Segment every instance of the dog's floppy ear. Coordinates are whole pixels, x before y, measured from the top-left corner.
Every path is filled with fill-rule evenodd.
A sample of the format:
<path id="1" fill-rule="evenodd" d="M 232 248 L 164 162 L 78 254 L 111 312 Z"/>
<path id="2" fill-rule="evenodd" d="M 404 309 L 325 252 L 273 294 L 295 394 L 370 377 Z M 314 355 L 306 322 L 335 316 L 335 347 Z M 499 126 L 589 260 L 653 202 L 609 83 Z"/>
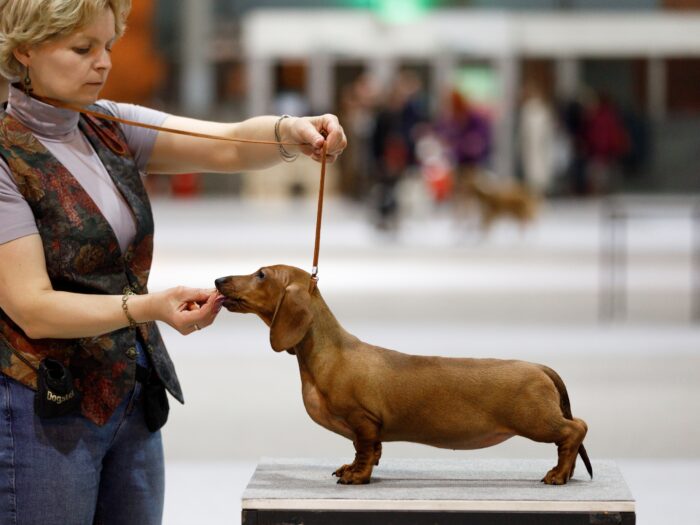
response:
<path id="1" fill-rule="evenodd" d="M 308 331 L 313 317 L 309 307 L 310 296 L 306 288 L 293 284 L 286 287 L 285 291 L 276 308 L 270 327 L 270 341 L 273 349 L 278 352 L 290 349 L 301 341 Z"/>

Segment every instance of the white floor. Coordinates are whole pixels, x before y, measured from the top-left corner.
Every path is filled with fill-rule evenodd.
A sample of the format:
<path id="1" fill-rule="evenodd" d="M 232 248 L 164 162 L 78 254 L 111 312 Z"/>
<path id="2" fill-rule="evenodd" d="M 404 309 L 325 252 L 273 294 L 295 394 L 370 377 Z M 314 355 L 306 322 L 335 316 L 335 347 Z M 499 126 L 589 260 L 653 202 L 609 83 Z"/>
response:
<path id="1" fill-rule="evenodd" d="M 666 214 L 663 205 L 654 207 L 655 220 L 631 221 L 628 226 L 627 318 L 612 324 L 599 324 L 601 228 L 599 203 L 560 202 L 549 205 L 535 225 L 523 233 L 504 221 L 486 239 L 453 225 L 447 210 L 414 210 L 394 236 L 374 232 L 364 208 L 331 199 L 326 202 L 321 251 L 319 288 L 341 323 L 362 340 L 410 353 L 507 357 L 543 362 L 557 369 L 568 385 L 574 414 L 588 421 L 587 449 L 592 458 L 617 461 L 637 501 L 639 525 L 699 525 L 700 515 L 700 325 L 690 323 L 692 234 L 689 221 L 676 209 Z M 303 408 L 295 359 L 269 350 L 267 329 L 259 319 L 222 312 L 211 328 L 184 338 L 166 326 L 162 330 L 185 390 L 186 406 L 172 405 L 171 419 L 164 433 L 167 463 L 165 524 L 237 524 L 240 519 L 240 496 L 260 456 L 350 457 L 351 444 L 312 423 Z M 264 264 L 287 263 L 310 269 L 316 203 L 245 202 L 222 200 L 155 201 L 156 249 L 150 288 L 156 290 L 176 285 L 212 287 L 215 277 L 252 272 Z M 461 457 L 555 457 L 552 447 L 515 439 L 485 450 L 458 452 Z M 383 452 L 391 457 L 447 457 L 455 452 L 393 442 Z"/>

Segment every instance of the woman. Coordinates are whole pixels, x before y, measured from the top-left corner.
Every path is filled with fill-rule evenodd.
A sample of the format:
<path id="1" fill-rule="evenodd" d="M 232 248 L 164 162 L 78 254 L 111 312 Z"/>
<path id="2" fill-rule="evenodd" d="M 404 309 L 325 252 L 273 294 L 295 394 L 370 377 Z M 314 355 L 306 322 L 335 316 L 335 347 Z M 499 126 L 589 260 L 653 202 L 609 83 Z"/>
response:
<path id="1" fill-rule="evenodd" d="M 325 141 L 330 163 L 346 147 L 343 131 L 334 115 L 296 118 L 265 116 L 230 124 L 192 120 L 138 107 L 102 101 L 95 103 L 110 71 L 110 50 L 123 31 L 131 0 L 0 0 L 0 74 L 16 81 L 10 88 L 8 105 L 0 113 L 0 473 L 0 523 L 26 524 L 161 523 L 163 501 L 163 458 L 159 428 L 167 417 L 166 389 L 181 402 L 180 384 L 154 321 L 164 321 L 185 335 L 211 325 L 222 304 L 216 291 L 180 287 L 149 294 L 146 287 L 152 252 L 152 216 L 139 172 L 230 172 L 260 168 L 304 154 L 318 161 Z M 309 144 L 302 147 L 225 143 L 120 125 L 46 104 L 48 98 L 151 124 L 216 135 Z"/>

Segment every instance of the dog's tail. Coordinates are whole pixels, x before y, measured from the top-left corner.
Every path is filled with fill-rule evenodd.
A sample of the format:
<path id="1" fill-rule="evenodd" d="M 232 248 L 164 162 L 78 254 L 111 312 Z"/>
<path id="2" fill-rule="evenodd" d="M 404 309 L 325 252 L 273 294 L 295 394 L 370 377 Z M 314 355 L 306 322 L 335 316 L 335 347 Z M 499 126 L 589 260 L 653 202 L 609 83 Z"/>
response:
<path id="1" fill-rule="evenodd" d="M 573 420 L 568 392 L 564 383 L 560 376 L 551 368 L 541 365 L 542 369 L 553 382 L 560 395 L 560 406 L 563 414 L 566 419 Z M 593 478 L 593 472 L 591 463 L 583 443 L 578 448 L 578 453 L 583 461 L 591 479 Z"/>

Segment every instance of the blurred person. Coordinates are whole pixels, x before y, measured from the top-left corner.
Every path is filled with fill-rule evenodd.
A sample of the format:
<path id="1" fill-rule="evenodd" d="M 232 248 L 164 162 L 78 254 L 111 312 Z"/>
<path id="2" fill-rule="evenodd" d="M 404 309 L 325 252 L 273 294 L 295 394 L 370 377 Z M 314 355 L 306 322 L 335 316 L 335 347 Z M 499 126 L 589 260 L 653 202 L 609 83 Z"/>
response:
<path id="1" fill-rule="evenodd" d="M 446 202 L 451 197 L 454 180 L 453 176 L 454 168 L 448 151 L 445 145 L 437 136 L 434 132 L 430 131 L 423 134 L 417 143 L 416 152 L 418 158 L 421 166 L 423 179 L 428 188 L 434 202 L 439 203 Z"/>
<path id="2" fill-rule="evenodd" d="M 551 186 L 555 170 L 557 127 L 556 121 L 550 106 L 537 85 L 530 83 L 524 87 L 523 100 L 521 105 L 519 119 L 518 142 L 522 166 L 524 183 L 535 193 L 543 196 Z"/>
<path id="3" fill-rule="evenodd" d="M 584 136 L 585 152 L 588 158 L 587 193 L 598 194 L 608 191 L 612 183 L 612 179 L 620 161 L 628 152 L 630 147 L 629 136 L 624 126 L 620 112 L 610 97 L 601 92 L 594 97 L 585 114 L 584 121 Z"/>
<path id="4" fill-rule="evenodd" d="M 650 158 L 652 147 L 648 117 L 641 112 L 637 111 L 632 108 L 622 109 L 620 114 L 622 125 L 626 131 L 628 142 L 628 146 L 627 150 L 621 158 L 620 163 L 624 173 L 628 177 L 632 179 L 639 179 L 644 173 Z"/>
<path id="5" fill-rule="evenodd" d="M 111 69 L 111 48 L 124 30 L 131 0 L 0 0 L 0 74 L 13 81 L 7 105 L 0 110 L 0 403 L 4 406 L 0 428 L 0 523 L 36 524 L 157 523 L 162 522 L 164 466 L 160 429 L 168 417 L 166 390 L 181 402 L 183 398 L 177 376 L 154 321 L 164 321 L 185 336 L 212 324 L 223 302 L 215 291 L 180 286 L 151 294 L 147 289 L 153 244 L 153 219 L 140 172 L 180 173 L 194 171 L 231 172 L 265 167 L 304 154 L 318 161 L 325 141 L 331 163 L 346 146 L 343 131 L 334 115 L 297 118 L 263 116 L 236 123 L 207 122 L 165 114 L 142 107 L 97 99 Z M 236 138 L 280 140 L 309 145 L 299 147 L 275 147 L 238 143 L 227 144 L 113 123 L 48 104 L 46 98 L 145 123 Z"/>
<path id="6" fill-rule="evenodd" d="M 373 75 L 363 71 L 351 84 L 342 87 L 340 100 L 341 116 L 348 139 L 348 146 L 340 160 L 341 164 L 341 191 L 352 198 L 360 199 L 366 196 L 370 183 L 370 175 L 372 168 L 370 155 L 374 118 L 380 95 L 380 90 L 377 82 Z"/>
<path id="7" fill-rule="evenodd" d="M 492 142 L 490 122 L 486 116 L 471 105 L 466 97 L 456 90 L 452 90 L 448 94 L 444 102 L 441 114 L 435 125 L 435 131 L 446 146 L 449 153 L 454 170 L 453 200 L 455 204 L 455 217 L 460 220 L 467 210 L 469 201 L 473 195 L 473 182 L 490 160 Z"/>
<path id="8" fill-rule="evenodd" d="M 563 102 L 561 106 L 560 118 L 568 137 L 571 153 L 568 165 L 568 172 L 570 177 L 571 191 L 576 195 L 582 196 L 586 194 L 588 186 L 587 181 L 587 159 L 585 139 L 584 114 L 585 116 L 584 104 L 580 96 Z"/>
<path id="9" fill-rule="evenodd" d="M 392 83 L 383 102 L 378 109 L 371 140 L 371 146 L 375 181 L 374 196 L 377 214 L 377 225 L 380 230 L 395 230 L 398 225 L 399 204 L 396 191 L 402 177 L 408 168 L 416 165 L 415 144 L 420 127 L 427 119 L 422 97 L 422 88 L 419 77 L 413 72 L 405 71 L 400 73 Z"/>

